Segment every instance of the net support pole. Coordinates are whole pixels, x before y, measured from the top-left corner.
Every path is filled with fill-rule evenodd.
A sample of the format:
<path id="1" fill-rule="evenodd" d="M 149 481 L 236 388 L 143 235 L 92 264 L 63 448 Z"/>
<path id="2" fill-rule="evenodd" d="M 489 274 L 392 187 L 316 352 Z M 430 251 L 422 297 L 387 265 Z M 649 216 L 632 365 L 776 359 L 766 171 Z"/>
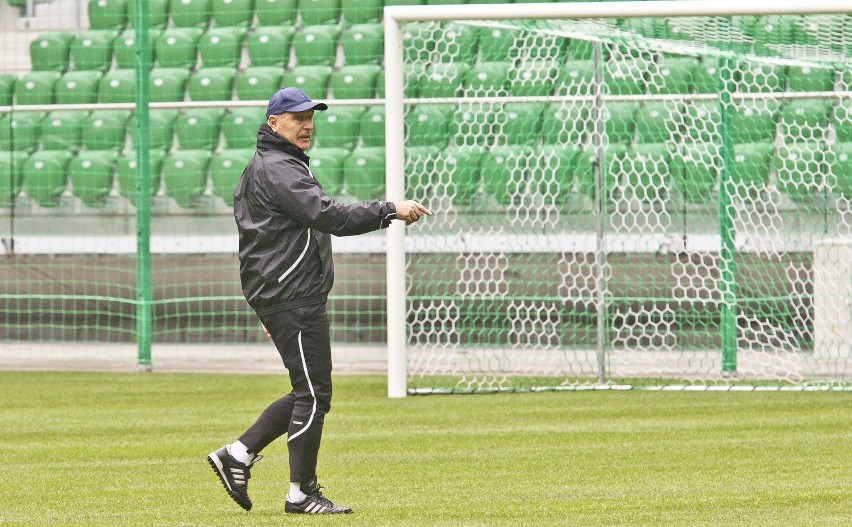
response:
<path id="1" fill-rule="evenodd" d="M 401 398 L 407 395 L 406 280 L 405 230 L 402 222 L 394 221 L 387 230 L 386 267 L 387 297 L 388 390 L 388 397 Z M 385 82 L 386 138 L 386 201 L 398 201 L 404 198 L 404 119 L 403 96 L 402 36 L 400 24 L 392 17 L 384 16 L 386 78 Z"/>
<path id="2" fill-rule="evenodd" d="M 151 187 L 149 151 L 150 145 L 149 112 L 149 64 L 150 60 L 149 23 L 149 0 L 136 0 L 136 10 L 134 23 L 136 48 L 135 87 L 136 110 L 135 151 L 137 167 L 135 204 L 136 208 L 137 259 L 136 274 L 136 294 L 137 306 L 136 330 L 138 351 L 137 370 L 150 371 L 152 367 L 151 348 L 153 327 L 150 240 L 150 209 Z"/>
<path id="3" fill-rule="evenodd" d="M 606 331 L 607 313 L 605 292 L 606 288 L 605 270 L 606 258 L 605 235 L 606 172 L 608 168 L 604 162 L 604 135 L 603 112 L 603 60 L 602 45 L 599 41 L 594 44 L 594 60 L 595 64 L 594 83 L 595 98 L 592 110 L 594 126 L 593 140 L 596 162 L 594 166 L 596 235 L 595 274 L 597 337 L 598 384 L 602 385 L 606 384 L 606 353 L 607 349 L 606 340 Z"/>

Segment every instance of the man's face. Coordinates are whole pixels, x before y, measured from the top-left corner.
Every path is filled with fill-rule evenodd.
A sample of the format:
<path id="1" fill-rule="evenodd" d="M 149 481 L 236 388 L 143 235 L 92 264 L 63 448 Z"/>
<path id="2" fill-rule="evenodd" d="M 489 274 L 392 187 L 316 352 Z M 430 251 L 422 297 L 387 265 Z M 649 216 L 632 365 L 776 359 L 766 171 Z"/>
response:
<path id="1" fill-rule="evenodd" d="M 287 112 L 277 115 L 271 115 L 268 119 L 268 124 L 279 136 L 295 145 L 303 151 L 309 148 L 313 131 L 313 120 L 314 110 L 308 110 L 295 113 Z"/>

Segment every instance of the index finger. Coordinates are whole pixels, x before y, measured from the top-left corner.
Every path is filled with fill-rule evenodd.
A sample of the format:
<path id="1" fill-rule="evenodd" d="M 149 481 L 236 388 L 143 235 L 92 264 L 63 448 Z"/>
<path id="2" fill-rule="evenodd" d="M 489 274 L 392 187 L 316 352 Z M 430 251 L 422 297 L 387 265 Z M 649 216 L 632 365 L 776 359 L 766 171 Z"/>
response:
<path id="1" fill-rule="evenodd" d="M 432 214 L 432 212 L 420 203 L 416 203 L 417 209 L 424 213 L 431 216 Z"/>

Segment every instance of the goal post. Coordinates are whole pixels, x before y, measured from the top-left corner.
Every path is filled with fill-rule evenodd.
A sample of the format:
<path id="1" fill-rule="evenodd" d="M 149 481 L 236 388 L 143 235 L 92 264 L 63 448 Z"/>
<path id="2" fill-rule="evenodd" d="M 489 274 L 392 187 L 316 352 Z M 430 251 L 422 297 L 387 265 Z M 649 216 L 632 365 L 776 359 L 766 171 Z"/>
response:
<path id="1" fill-rule="evenodd" d="M 813 251 L 821 239 L 851 236 L 846 157 L 852 92 L 848 4 L 827 0 L 803 4 L 791 1 L 724 2 L 676 1 L 416 6 L 385 7 L 386 199 L 417 198 L 437 213 L 409 231 L 397 224 L 387 232 L 388 394 L 587 388 L 632 385 L 848 385 L 849 343 L 834 342 L 830 361 L 813 354 Z M 824 72 L 804 80 L 790 72 Z M 691 70 L 678 80 L 686 62 Z"/>

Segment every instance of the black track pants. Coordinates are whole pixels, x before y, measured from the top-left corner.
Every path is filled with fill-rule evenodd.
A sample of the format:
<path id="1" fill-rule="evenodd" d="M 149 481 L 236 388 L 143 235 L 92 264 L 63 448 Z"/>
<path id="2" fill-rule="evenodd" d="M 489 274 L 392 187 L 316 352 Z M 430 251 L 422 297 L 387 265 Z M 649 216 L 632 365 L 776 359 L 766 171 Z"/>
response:
<path id="1" fill-rule="evenodd" d="M 293 390 L 267 407 L 257 420 L 239 439 L 252 452 L 257 454 L 273 441 L 286 433 L 288 437 L 290 480 L 306 483 L 316 476 L 317 457 L 320 446 L 324 417 L 329 410 L 332 395 L 330 335 L 326 304 L 324 303 L 262 316 L 262 321 L 270 333 L 288 371 Z"/>

